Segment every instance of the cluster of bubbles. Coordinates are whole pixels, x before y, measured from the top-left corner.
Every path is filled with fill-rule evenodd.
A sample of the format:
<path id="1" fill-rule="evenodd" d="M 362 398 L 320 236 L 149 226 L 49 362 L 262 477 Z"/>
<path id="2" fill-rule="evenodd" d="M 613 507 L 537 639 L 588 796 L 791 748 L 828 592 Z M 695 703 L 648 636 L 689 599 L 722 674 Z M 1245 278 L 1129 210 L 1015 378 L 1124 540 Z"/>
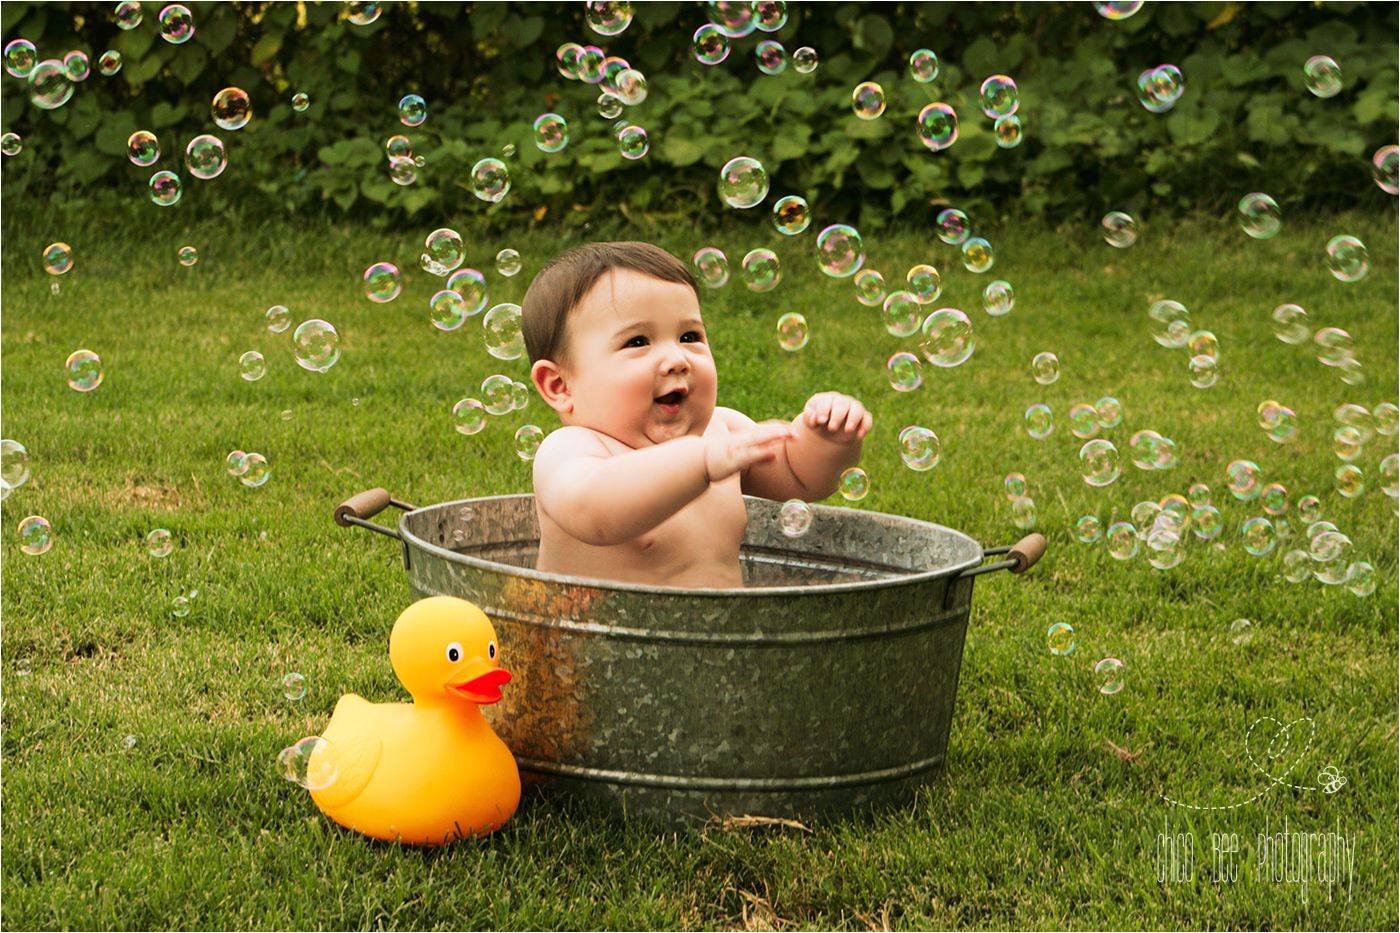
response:
<path id="1" fill-rule="evenodd" d="M 246 452 L 240 449 L 236 449 L 226 454 L 225 465 L 228 475 L 239 480 L 245 487 L 256 488 L 264 486 L 271 477 L 271 468 L 265 456 L 256 452 Z"/>
<path id="2" fill-rule="evenodd" d="M 476 435 L 486 427 L 488 416 L 502 416 L 528 407 L 531 392 L 528 386 L 503 374 L 491 374 L 482 381 L 477 397 L 462 398 L 451 407 L 451 418 L 456 431 L 465 435 Z M 527 462 L 532 460 L 544 438 L 544 431 L 536 425 L 524 424 L 517 429 L 513 437 L 514 450 L 520 459 Z"/>

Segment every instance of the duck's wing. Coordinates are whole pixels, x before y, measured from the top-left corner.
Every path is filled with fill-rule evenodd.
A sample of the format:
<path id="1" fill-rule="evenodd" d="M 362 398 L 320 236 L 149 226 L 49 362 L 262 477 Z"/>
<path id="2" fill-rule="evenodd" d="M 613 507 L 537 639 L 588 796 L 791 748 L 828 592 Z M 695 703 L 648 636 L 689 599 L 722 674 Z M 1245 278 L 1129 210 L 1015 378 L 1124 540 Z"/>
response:
<path id="1" fill-rule="evenodd" d="M 354 722 L 370 725 L 378 722 L 375 705 L 355 694 L 342 696 L 322 737 L 328 745 L 313 752 L 312 769 L 323 773 L 327 769 L 334 768 L 335 778 L 325 787 L 311 792 L 313 799 L 322 810 L 329 812 L 345 806 L 354 801 L 370 783 L 383 753 L 383 744 L 372 729 L 352 728 L 347 725 Z M 317 762 L 317 755 L 329 755 L 329 761 Z"/>

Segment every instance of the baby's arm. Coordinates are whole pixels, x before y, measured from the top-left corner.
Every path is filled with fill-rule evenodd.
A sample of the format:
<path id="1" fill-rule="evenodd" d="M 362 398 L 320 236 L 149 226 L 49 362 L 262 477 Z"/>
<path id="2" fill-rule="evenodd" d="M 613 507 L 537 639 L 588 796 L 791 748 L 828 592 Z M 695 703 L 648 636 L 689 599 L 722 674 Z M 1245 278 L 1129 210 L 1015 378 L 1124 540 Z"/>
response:
<path id="1" fill-rule="evenodd" d="M 541 509 L 574 538 L 594 546 L 610 546 L 629 541 L 654 528 L 705 492 L 712 482 L 722 480 L 755 463 L 774 459 L 784 440 L 793 434 L 790 425 L 760 425 L 744 431 L 677 438 L 654 446 L 612 455 L 597 436 L 585 428 L 566 426 L 548 436 L 537 451 L 533 468 L 535 497 Z"/>
<path id="2" fill-rule="evenodd" d="M 835 392 L 816 394 L 808 401 L 802 413 L 790 423 L 795 436 L 785 444 L 783 452 L 771 462 L 757 464 L 748 470 L 744 482 L 744 492 L 776 500 L 798 498 L 808 501 L 824 499 L 836 490 L 842 471 L 859 463 L 863 439 L 870 429 L 873 419 L 858 400 Z M 736 413 L 738 423 L 751 422 L 746 416 Z"/>

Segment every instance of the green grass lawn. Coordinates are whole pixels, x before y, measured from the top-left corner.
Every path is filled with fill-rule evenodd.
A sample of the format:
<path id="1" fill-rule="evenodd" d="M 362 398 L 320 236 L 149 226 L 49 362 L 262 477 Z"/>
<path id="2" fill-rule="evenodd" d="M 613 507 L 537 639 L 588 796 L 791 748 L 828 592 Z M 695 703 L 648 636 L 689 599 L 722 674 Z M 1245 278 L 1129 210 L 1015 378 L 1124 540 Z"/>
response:
<path id="1" fill-rule="evenodd" d="M 448 409 L 494 371 L 528 382 L 526 360 L 501 363 L 485 353 L 478 318 L 452 334 L 428 326 L 425 301 L 438 281 L 417 269 L 418 245 L 433 223 L 385 234 L 309 222 L 183 225 L 180 214 L 151 208 L 118 218 L 55 212 L 32 226 L 6 225 L 3 254 L 3 434 L 28 446 L 34 476 L 3 503 L 3 920 L 5 928 L 717 927 L 1394 928 L 1397 922 L 1396 509 L 1377 472 L 1397 438 L 1374 436 L 1359 461 L 1369 488 L 1351 500 L 1334 491 L 1333 409 L 1396 400 L 1397 232 L 1393 201 L 1376 190 L 1374 212 L 1342 218 L 1291 218 L 1275 240 L 1250 241 L 1232 219 L 1149 218 L 1135 247 L 1115 251 L 1096 236 L 1097 217 L 1063 231 L 992 222 L 996 269 L 977 277 L 925 230 L 867 234 L 868 263 L 896 282 L 915 261 L 932 261 L 944 272 L 944 304 L 967 309 L 979 335 L 975 355 L 955 370 L 926 369 L 918 392 L 891 391 L 883 361 L 915 341 L 890 337 L 846 281 L 822 278 L 810 256 L 815 230 L 784 240 L 760 217 L 706 234 L 676 228 L 651 237 L 686 258 L 701 244 L 725 248 L 735 277 L 702 299 L 720 374 L 719 401 L 758 418 L 792 417 L 811 393 L 834 388 L 860 397 L 875 414 L 863 459 L 873 490 L 857 507 L 939 521 L 992 546 L 1019 539 L 1001 478 L 1025 473 L 1050 550 L 1031 574 L 987 576 L 977 584 L 945 774 L 905 809 L 798 829 L 717 827 L 678 837 L 609 821 L 568 802 L 529 800 L 498 835 L 429 852 L 374 843 L 331 824 L 274 768 L 278 749 L 321 728 L 343 691 L 383 701 L 403 698 L 387 662 L 387 632 L 409 596 L 396 545 L 330 520 L 336 502 L 377 484 L 416 504 L 530 490 L 530 469 L 511 450 L 519 424 L 559 425 L 540 399 L 469 438 L 453 432 Z M 1304 525 L 1290 509 L 1292 536 L 1267 558 L 1245 554 L 1237 527 L 1260 508 L 1229 497 L 1225 464 L 1252 458 L 1295 499 L 1312 492 L 1380 579 L 1373 596 L 1282 577 L 1282 553 L 1302 541 Z M 1074 541 L 1073 521 L 1091 511 L 1105 521 L 1204 481 L 1227 519 L 1219 545 L 1192 540 L 1184 563 L 1166 572 Z M 1279 882 L 1259 864 L 1260 836 L 1284 829 L 1343 833 L 1356 840 L 1349 886 Z M 1171 808 L 1161 795 L 1218 808 L 1247 799 L 1270 784 L 1245 758 L 1245 731 L 1259 718 L 1311 719 L 1316 733 L 1284 785 L 1232 810 Z M 1152 342 L 1146 308 L 1156 297 L 1178 298 L 1221 342 L 1221 380 L 1205 391 L 1189 385 L 1186 354 Z M 1112 394 L 1123 402 L 1124 424 L 1106 434 L 1124 453 L 1122 478 L 1103 490 L 1082 483 L 1067 409 Z M 1274 339 L 1269 312 L 1286 301 L 1353 335 L 1367 381 L 1350 387 L 1311 352 Z M 486 270 L 499 247 L 519 248 L 526 268 L 512 280 L 489 273 L 493 301 L 519 300 L 539 264 L 575 240 L 551 231 L 488 237 L 468 218 L 443 219 L 469 236 L 468 264 Z M 295 366 L 288 334 L 266 332 L 262 311 L 276 302 L 339 327 L 344 358 L 321 376 Z M 1344 231 L 1371 247 L 1370 276 L 1342 285 L 1325 270 L 1324 243 Z M 1176 440 L 1180 465 L 1148 473 L 1128 463 L 1127 438 L 1148 427 Z M 944 459 L 927 474 L 902 467 L 895 436 L 915 422 L 940 434 Z M 744 289 L 738 259 L 752 246 L 775 247 L 785 264 L 782 284 L 766 295 Z M 1193 880 L 1158 881 L 1157 833 L 1193 837 Z M 379 259 L 406 269 L 403 295 L 383 306 L 362 297 L 359 273 Z M 106 381 L 86 395 L 65 386 L 64 359 L 81 346 L 102 355 Z M 1271 397 L 1297 410 L 1297 439 L 1277 446 L 1256 425 L 1256 405 Z M 264 488 L 246 489 L 224 471 L 233 448 L 263 452 L 273 471 Z M 40 251 L 55 238 L 74 244 L 77 264 L 52 295 Z M 807 315 L 812 341 L 795 355 L 778 348 L 773 323 L 786 310 Z M 16 526 L 31 513 L 53 522 L 53 549 L 38 557 L 21 553 Z M 1001 319 L 982 313 L 980 288 L 996 276 L 1015 284 L 1016 309 Z M 1213 879 L 1212 832 L 1238 835 L 1237 882 Z M 1127 662 L 1124 690 L 1101 696 L 1091 669 L 1105 655 Z M 1022 412 L 1035 401 L 1051 405 L 1058 425 L 1045 441 L 1027 437 Z M 1063 372 L 1053 386 L 1036 385 L 1028 364 L 1040 350 L 1057 352 Z M 1079 647 L 1065 658 L 1047 651 L 1046 626 L 1072 622 Z M 268 376 L 253 384 L 238 378 L 237 357 L 251 348 L 267 355 Z M 142 539 L 155 527 L 170 528 L 178 545 L 167 559 L 148 557 Z M 306 674 L 306 698 L 286 701 L 279 681 L 291 670 Z M 1335 795 L 1319 791 L 1317 774 L 1331 764 L 1348 780 Z M 202 251 L 196 267 L 178 267 L 174 251 L 187 241 Z M 172 618 L 171 599 L 198 589 L 188 617 Z M 1250 618 L 1254 637 L 1236 645 L 1229 625 Z"/>

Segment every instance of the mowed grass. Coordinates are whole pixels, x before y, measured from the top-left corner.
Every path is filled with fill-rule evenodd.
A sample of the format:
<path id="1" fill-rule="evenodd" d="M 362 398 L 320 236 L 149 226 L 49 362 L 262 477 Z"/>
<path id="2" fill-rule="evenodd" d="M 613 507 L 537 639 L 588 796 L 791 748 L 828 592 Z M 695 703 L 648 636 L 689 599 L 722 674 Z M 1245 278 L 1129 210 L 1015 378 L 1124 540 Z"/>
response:
<path id="1" fill-rule="evenodd" d="M 863 459 L 873 490 L 857 507 L 936 520 L 994 546 L 1019 539 L 1001 481 L 1008 471 L 1025 473 L 1050 550 L 1031 574 L 985 576 L 976 587 L 945 774 L 906 808 L 796 829 L 715 827 L 679 836 L 609 820 L 566 801 L 529 799 L 499 834 L 428 852 L 372 842 L 332 825 L 273 766 L 279 748 L 322 727 L 343 691 L 386 702 L 404 697 L 387 663 L 387 633 L 410 596 L 395 545 L 330 521 L 336 502 L 377 484 L 416 504 L 530 490 L 530 469 L 511 450 L 518 425 L 559 426 L 539 398 L 470 438 L 453 432 L 448 409 L 495 371 L 527 382 L 526 361 L 499 362 L 484 352 L 478 318 L 454 334 L 429 327 L 425 304 L 437 281 L 417 269 L 418 244 L 439 221 L 467 233 L 469 264 L 486 270 L 499 247 L 520 249 L 526 268 L 512 280 L 489 273 L 493 301 L 517 300 L 542 262 L 580 237 L 542 230 L 505 237 L 482 234 L 470 218 L 439 218 L 392 234 L 300 221 L 189 226 L 154 209 L 114 222 L 57 212 L 39 227 L 6 226 L 3 253 L 3 434 L 29 447 L 34 477 L 3 503 L 3 920 L 5 927 L 403 928 L 1396 927 L 1396 513 L 1376 470 L 1397 440 L 1377 435 L 1359 460 L 1369 488 L 1352 500 L 1334 491 L 1333 409 L 1396 400 L 1397 235 L 1393 202 L 1377 192 L 1374 213 L 1289 222 L 1275 240 L 1253 242 L 1227 219 L 1150 219 L 1132 250 L 1112 250 L 1094 235 L 1095 217 L 1070 232 L 993 222 L 996 269 L 974 276 L 926 229 L 867 233 L 868 262 L 895 284 L 917 260 L 944 271 L 943 304 L 967 309 L 979 335 L 975 355 L 955 370 L 925 369 L 922 389 L 899 395 L 888 387 L 883 361 L 914 342 L 891 337 L 846 281 L 821 277 L 810 255 L 815 231 L 782 240 L 762 218 L 707 232 L 673 229 L 649 236 L 683 256 L 708 243 L 727 250 L 734 279 L 702 297 L 725 403 L 758 418 L 793 417 L 810 394 L 833 388 L 859 397 L 875 414 Z M 1224 488 L 1227 462 L 1252 458 L 1295 498 L 1312 492 L 1380 579 L 1374 595 L 1281 579 L 1282 552 L 1301 543 L 1303 521 L 1270 557 L 1245 554 L 1237 526 L 1260 508 L 1235 501 Z M 1164 572 L 1074 541 L 1072 522 L 1089 511 L 1106 521 L 1204 481 L 1227 519 L 1221 546 L 1192 540 L 1184 564 Z M 1279 882 L 1258 863 L 1259 835 L 1283 829 L 1343 833 L 1355 839 L 1355 865 L 1334 887 Z M 1188 384 L 1187 353 L 1154 344 L 1145 311 L 1156 297 L 1176 297 L 1221 341 L 1220 383 L 1204 391 Z M 1122 478 L 1103 490 L 1082 483 L 1067 409 L 1111 394 L 1122 400 L 1124 423 L 1106 434 L 1124 453 Z M 1348 387 L 1306 347 L 1275 340 L 1269 311 L 1288 300 L 1352 334 L 1368 381 Z M 274 302 L 338 326 L 344 358 L 321 376 L 297 368 L 287 334 L 268 334 L 261 315 Z M 1338 232 L 1357 233 L 1371 246 L 1371 274 L 1356 284 L 1337 283 L 1324 268 L 1324 243 Z M 1128 463 L 1127 437 L 1146 427 L 1175 439 L 1182 458 L 1171 472 L 1143 472 Z M 1285 782 L 1238 808 L 1271 783 L 1246 757 L 1245 732 L 1264 716 L 1295 725 L 1284 768 L 1260 756 L 1273 727 L 1261 722 L 1250 749 Z M 902 466 L 895 438 L 905 424 L 926 424 L 943 439 L 943 462 L 926 474 Z M 763 295 L 744 289 L 738 260 L 754 246 L 775 247 L 785 266 L 780 287 Z M 406 269 L 403 295 L 383 306 L 364 300 L 358 276 L 378 259 Z M 1193 836 L 1192 880 L 1159 882 L 1158 832 Z M 102 355 L 106 381 L 87 395 L 66 387 L 62 363 L 79 346 Z M 1256 426 L 1256 405 L 1270 397 L 1298 411 L 1297 439 L 1277 446 Z M 247 489 L 224 472 L 233 448 L 263 452 L 274 471 L 266 487 Z M 53 295 L 39 253 L 59 235 L 76 247 L 76 265 Z M 30 513 L 53 522 L 54 547 L 41 557 L 20 552 L 16 525 Z M 773 323 L 786 310 L 806 314 L 812 341 L 798 354 L 779 349 Z M 982 313 L 980 288 L 994 276 L 1015 284 L 1016 308 L 1002 319 Z M 1211 833 L 1237 834 L 1236 882 L 1213 879 Z M 1124 690 L 1100 696 L 1091 669 L 1106 655 L 1127 662 Z M 1052 406 L 1057 429 L 1042 442 L 1026 436 L 1022 412 L 1035 401 Z M 1047 388 L 1031 380 L 1029 360 L 1042 349 L 1059 354 L 1062 377 Z M 1047 652 L 1047 624 L 1072 622 L 1079 646 L 1068 658 Z M 251 348 L 267 355 L 268 376 L 253 384 L 238 378 L 237 357 Z M 176 552 L 153 560 L 142 541 L 157 526 L 174 532 Z M 293 669 L 307 675 L 307 697 L 286 701 L 279 681 Z M 1320 791 L 1318 773 L 1333 765 L 1348 781 L 1335 795 Z M 188 241 L 203 252 L 195 268 L 178 267 L 174 250 Z M 1253 640 L 1235 645 L 1228 628 L 1236 617 L 1253 620 Z M 172 618 L 171 598 L 197 589 L 190 615 Z M 849 685 L 853 711 L 866 691 L 899 691 L 888 683 Z M 1162 795 L 1212 808 L 1174 809 Z"/>

